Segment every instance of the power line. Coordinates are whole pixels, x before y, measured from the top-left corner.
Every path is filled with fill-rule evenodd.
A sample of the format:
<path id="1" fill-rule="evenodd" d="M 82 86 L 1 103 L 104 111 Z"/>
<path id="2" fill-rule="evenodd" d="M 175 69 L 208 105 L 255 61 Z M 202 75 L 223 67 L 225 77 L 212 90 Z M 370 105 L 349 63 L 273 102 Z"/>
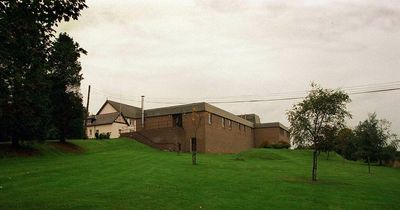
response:
<path id="1" fill-rule="evenodd" d="M 264 102 L 283 101 L 302 99 L 306 97 L 304 96 L 300 96 L 302 97 L 288 97 L 284 98 L 266 99 L 259 99 L 247 100 L 229 101 L 210 101 L 207 103 L 218 104 L 239 103 L 245 103 Z M 400 90 L 400 86 L 399 88 L 393 88 L 376 90 L 364 91 L 349 93 L 349 95 L 354 95 L 372 93 L 384 92 Z"/>
<path id="2" fill-rule="evenodd" d="M 209 103 L 216 104 L 248 103 L 265 102 L 283 101 L 303 99 L 308 91 L 293 91 L 291 92 L 271 93 L 268 97 L 275 96 L 275 98 L 269 98 L 238 100 L 219 100 L 213 101 L 212 98 L 208 97 L 201 98 L 200 100 L 205 101 Z M 353 86 L 344 87 L 340 89 L 346 92 L 350 95 L 357 95 L 362 94 L 384 92 L 400 90 L 400 81 L 394 81 L 392 82 L 381 83 L 373 84 L 369 84 Z M 100 90 L 92 87 L 94 91 L 108 98 L 112 98 L 121 100 L 126 101 L 139 102 L 141 101 L 129 98 L 118 96 Z M 180 102 L 170 101 L 175 98 L 163 98 L 165 99 L 169 99 L 168 101 L 160 100 L 155 100 L 154 102 L 150 96 L 150 100 L 147 100 L 147 103 L 160 104 L 172 104 L 176 105 L 181 104 L 186 104 L 189 102 L 178 101 Z M 239 96 L 227 96 L 225 97 L 219 97 L 213 99 L 218 99 L 219 98 L 224 99 L 232 97 L 241 97 Z M 196 100 L 200 98 L 191 98 L 180 98 L 186 100 Z"/>

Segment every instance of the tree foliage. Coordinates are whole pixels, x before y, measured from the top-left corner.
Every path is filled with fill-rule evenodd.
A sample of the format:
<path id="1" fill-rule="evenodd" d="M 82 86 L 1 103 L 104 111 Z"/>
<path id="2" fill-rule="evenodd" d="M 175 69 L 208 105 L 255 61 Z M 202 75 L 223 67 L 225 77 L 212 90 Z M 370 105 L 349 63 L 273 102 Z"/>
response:
<path id="1" fill-rule="evenodd" d="M 316 182 L 317 160 L 316 153 L 321 149 L 320 146 L 324 140 L 323 135 L 323 129 L 332 128 L 340 129 L 344 127 L 346 118 L 351 117 L 351 115 L 347 110 L 347 105 L 350 101 L 349 96 L 344 92 L 340 90 L 324 89 L 312 82 L 310 92 L 301 103 L 295 104 L 291 110 L 287 112 L 288 119 L 291 125 L 290 132 L 294 140 L 294 145 L 299 145 L 303 146 L 307 145 L 311 146 L 314 150 L 313 165 L 312 180 Z"/>
<path id="2" fill-rule="evenodd" d="M 34 1 L 0 0 L 0 79 L 1 83 L 0 87 L 1 91 L 0 97 L 0 121 L 1 127 L 0 138 L 12 141 L 14 145 L 18 145 L 20 140 L 27 140 L 42 139 L 46 138 L 47 133 L 51 116 L 50 108 L 58 104 L 51 104 L 50 96 L 51 88 L 51 83 L 48 76 L 51 64 L 49 59 L 51 44 L 51 37 L 53 37 L 55 32 L 53 28 L 63 20 L 77 19 L 81 10 L 87 7 L 84 0 L 64 1 L 58 1 L 36 0 Z"/>
<path id="3" fill-rule="evenodd" d="M 327 153 L 327 159 L 329 159 L 329 156 L 330 152 L 334 150 L 337 143 L 337 138 L 339 129 L 335 128 L 337 127 L 332 127 L 328 126 L 322 128 L 322 133 L 321 140 L 319 144 L 319 150 L 323 152 Z"/>
<path id="4" fill-rule="evenodd" d="M 66 138 L 83 138 L 83 132 L 82 125 L 84 121 L 84 108 L 82 104 L 82 98 L 79 92 L 80 83 L 82 79 L 81 69 L 81 65 L 79 61 L 80 56 L 87 53 L 84 49 L 80 48 L 78 43 L 74 42 L 72 38 L 65 33 L 61 33 L 52 46 L 50 56 L 49 55 L 50 71 L 49 76 L 52 90 L 50 96 L 51 103 L 59 105 L 52 107 L 52 123 L 58 132 L 61 142 L 64 142 Z"/>
<path id="5" fill-rule="evenodd" d="M 396 136 L 390 132 L 390 124 L 387 120 L 383 120 L 377 119 L 376 113 L 374 113 L 369 115 L 368 119 L 360 123 L 354 130 L 357 142 L 356 156 L 362 159 L 368 163 L 368 168 L 370 173 L 370 168 L 371 162 L 378 161 L 382 164 L 382 161 L 385 160 L 390 159 L 392 154 L 394 156 L 396 149 L 395 141 L 391 140 L 396 140 Z"/>
<path id="6" fill-rule="evenodd" d="M 354 133 L 352 129 L 348 128 L 344 128 L 339 131 L 337 136 L 336 141 L 335 151 L 339 154 L 346 159 L 351 160 L 355 160 L 357 159 L 354 153 L 357 149 L 357 147 Z"/>

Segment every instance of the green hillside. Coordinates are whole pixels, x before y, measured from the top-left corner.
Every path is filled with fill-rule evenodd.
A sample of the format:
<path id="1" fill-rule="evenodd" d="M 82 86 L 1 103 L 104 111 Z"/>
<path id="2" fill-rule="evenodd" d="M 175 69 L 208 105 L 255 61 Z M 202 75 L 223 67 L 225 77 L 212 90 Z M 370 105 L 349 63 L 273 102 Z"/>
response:
<path id="1" fill-rule="evenodd" d="M 367 167 L 361 163 L 346 161 L 333 154 L 328 162 L 321 153 L 319 165 L 319 183 L 310 183 L 311 161 L 311 152 L 307 151 L 276 150 L 270 149 L 257 149 L 234 155 L 199 154 L 199 165 L 192 166 L 190 154 L 178 154 L 155 150 L 131 140 L 122 139 L 105 141 L 70 141 L 76 144 L 65 148 L 53 143 L 34 145 L 38 150 L 33 157 L 14 157 L 0 158 L 0 209 L 208 209 L 400 209 L 400 169 L 374 166 L 371 174 L 367 174 Z"/>

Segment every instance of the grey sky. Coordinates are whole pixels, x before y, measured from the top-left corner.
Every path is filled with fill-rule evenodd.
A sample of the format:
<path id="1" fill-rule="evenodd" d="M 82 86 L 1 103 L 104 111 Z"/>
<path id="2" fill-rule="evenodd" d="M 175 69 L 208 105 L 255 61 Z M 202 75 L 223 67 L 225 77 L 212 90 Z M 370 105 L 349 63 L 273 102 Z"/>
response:
<path id="1" fill-rule="evenodd" d="M 118 100 L 119 94 L 125 103 L 139 106 L 140 95 L 145 95 L 148 101 L 194 102 L 206 99 L 232 100 L 243 99 L 264 98 L 276 93 L 308 90 L 311 81 L 315 81 L 325 87 L 333 88 L 396 81 L 400 81 L 400 1 L 377 1 L 373 0 L 351 1 L 245 1 L 238 0 L 196 1 L 124 1 L 94 0 L 88 2 L 89 9 L 85 10 L 79 20 L 61 25 L 60 30 L 70 34 L 90 53 L 82 58 L 83 72 L 85 78 L 82 84 L 82 91 L 86 97 L 87 85 L 91 84 L 93 88 L 91 99 L 90 112 L 96 112 L 106 98 Z M 354 95 L 350 107 L 355 119 L 348 121 L 351 126 L 366 118 L 368 113 L 376 111 L 379 117 L 387 119 L 393 123 L 392 128 L 396 133 L 400 133 L 399 105 L 400 99 L 400 91 L 375 94 Z M 248 113 L 258 113 L 264 122 L 280 121 L 288 125 L 285 113 L 295 101 L 237 104 L 221 104 L 217 106 L 237 114 Z M 166 106 L 169 104 L 146 104 L 147 108 Z"/>

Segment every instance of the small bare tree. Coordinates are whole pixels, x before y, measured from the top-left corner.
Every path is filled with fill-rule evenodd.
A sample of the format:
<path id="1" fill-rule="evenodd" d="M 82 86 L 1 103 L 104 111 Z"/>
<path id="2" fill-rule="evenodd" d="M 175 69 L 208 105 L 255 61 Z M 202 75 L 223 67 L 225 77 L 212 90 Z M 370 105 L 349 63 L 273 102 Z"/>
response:
<path id="1" fill-rule="evenodd" d="M 194 165 L 198 164 L 196 162 L 197 144 L 197 135 L 200 125 L 201 125 L 202 117 L 197 111 L 195 107 L 192 108 L 191 122 L 192 120 L 193 130 L 193 138 L 191 139 L 192 151 L 192 164 Z"/>

